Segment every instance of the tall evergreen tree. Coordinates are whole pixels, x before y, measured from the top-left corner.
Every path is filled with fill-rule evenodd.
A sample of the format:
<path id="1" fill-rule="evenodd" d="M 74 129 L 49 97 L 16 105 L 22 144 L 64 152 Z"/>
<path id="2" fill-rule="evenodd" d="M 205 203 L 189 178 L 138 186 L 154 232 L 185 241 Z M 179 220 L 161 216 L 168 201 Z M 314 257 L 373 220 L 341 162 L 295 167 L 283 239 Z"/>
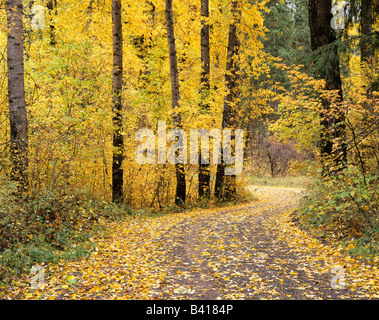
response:
<path id="1" fill-rule="evenodd" d="M 376 18 L 379 13 L 379 4 L 372 0 L 361 0 L 360 21 L 360 31 L 361 35 L 360 42 L 361 62 L 368 65 L 369 69 L 373 67 L 375 63 L 375 51 L 379 44 L 379 38 L 378 34 L 374 32 L 374 28 L 373 28 Z M 379 76 L 375 79 L 371 79 L 371 82 L 367 90 L 368 97 L 372 97 L 372 92 L 379 90 Z"/>
<path id="2" fill-rule="evenodd" d="M 270 11 L 263 13 L 264 19 L 264 25 L 268 30 L 263 39 L 264 51 L 276 57 L 280 57 L 287 64 L 305 64 L 307 56 L 311 53 L 310 42 L 309 27 L 308 23 L 307 0 L 295 0 L 289 1 L 271 0 L 266 4 Z"/>
<path id="3" fill-rule="evenodd" d="M 331 26 L 332 15 L 331 10 L 331 0 L 309 0 L 308 10 L 311 41 L 311 47 L 318 66 L 317 72 L 319 77 L 326 80 L 326 90 L 336 90 L 338 93 L 337 103 L 343 101 L 340 71 L 338 49 L 335 32 Z M 339 167 L 342 163 L 346 162 L 346 143 L 345 120 L 344 112 L 340 109 L 331 113 L 331 102 L 328 98 L 323 100 L 323 109 L 320 113 L 320 121 L 322 129 L 320 135 L 320 152 L 322 159 L 328 159 L 333 158 L 331 165 Z M 324 166 L 324 174 L 328 173 L 330 169 L 329 166 Z"/>

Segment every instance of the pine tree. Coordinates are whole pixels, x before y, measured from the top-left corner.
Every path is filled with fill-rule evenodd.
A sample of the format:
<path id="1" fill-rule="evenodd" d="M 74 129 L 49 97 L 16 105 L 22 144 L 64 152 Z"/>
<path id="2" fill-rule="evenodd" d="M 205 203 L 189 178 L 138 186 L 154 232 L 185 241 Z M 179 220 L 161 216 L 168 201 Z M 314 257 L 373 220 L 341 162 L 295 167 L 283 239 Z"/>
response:
<path id="1" fill-rule="evenodd" d="M 332 15 L 331 12 L 331 1 L 327 0 L 310 0 L 308 7 L 309 21 L 311 40 L 311 48 L 315 53 L 314 57 L 319 67 L 317 71 L 320 78 L 325 79 L 326 83 L 326 90 L 336 90 L 338 93 L 337 103 L 342 101 L 342 85 L 340 73 L 338 49 L 336 36 L 334 31 L 331 26 Z M 346 144 L 345 119 L 343 110 L 338 110 L 331 113 L 331 101 L 325 98 L 323 104 L 323 109 L 320 113 L 320 121 L 322 129 L 320 135 L 320 152 L 322 159 L 328 159 L 332 158 L 332 163 L 324 166 L 324 174 L 328 174 L 331 170 L 330 165 L 338 168 L 342 164 L 346 162 Z M 325 62 L 321 65 L 317 60 Z"/>

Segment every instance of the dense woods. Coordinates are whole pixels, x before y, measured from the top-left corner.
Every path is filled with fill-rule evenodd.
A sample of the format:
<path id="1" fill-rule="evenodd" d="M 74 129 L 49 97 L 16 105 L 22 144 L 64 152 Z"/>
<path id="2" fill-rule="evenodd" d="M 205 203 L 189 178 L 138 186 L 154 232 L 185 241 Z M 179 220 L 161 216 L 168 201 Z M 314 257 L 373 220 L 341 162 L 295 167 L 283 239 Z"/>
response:
<path id="1" fill-rule="evenodd" d="M 346 4 L 329 0 L 141 0 L 53 1 L 7 0 L 0 2 L 0 124 L 0 280 L 7 279 L 13 271 L 46 260 L 60 260 L 51 252 L 71 252 L 70 257 L 79 257 L 91 251 L 87 245 L 79 246 L 88 239 L 94 224 L 103 219 L 118 219 L 121 215 L 147 210 L 153 213 L 247 201 L 249 197 L 245 186 L 270 179 L 305 177 L 312 185 L 301 207 L 303 225 L 319 230 L 323 237 L 342 239 L 355 253 L 375 256 L 378 252 L 379 228 L 379 127 L 378 110 L 379 56 L 379 2 L 375 0 L 354 0 Z M 198 143 L 198 164 L 190 163 L 190 130 L 219 130 L 222 143 L 218 148 L 216 135 L 209 134 L 210 159 Z M 136 162 L 136 150 L 146 140 L 136 139 L 140 129 L 150 129 L 155 135 L 150 141 L 155 151 L 152 159 L 147 148 L 144 153 L 145 163 Z M 243 129 L 243 174 L 226 174 L 231 160 L 237 161 L 237 129 Z M 171 129 L 184 134 L 169 135 Z M 166 124 L 164 135 L 159 122 Z M 72 242 L 78 244 L 72 252 Z"/>

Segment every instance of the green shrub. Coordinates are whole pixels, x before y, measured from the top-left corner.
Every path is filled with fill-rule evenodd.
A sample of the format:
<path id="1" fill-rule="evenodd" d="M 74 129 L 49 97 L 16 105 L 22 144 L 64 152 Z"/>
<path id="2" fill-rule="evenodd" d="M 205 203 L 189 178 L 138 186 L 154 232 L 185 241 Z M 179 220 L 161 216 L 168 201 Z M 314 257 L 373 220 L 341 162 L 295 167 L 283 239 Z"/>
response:
<path id="1" fill-rule="evenodd" d="M 121 219 L 132 212 L 129 208 L 112 204 L 94 199 L 84 192 L 70 195 L 60 196 L 50 191 L 46 191 L 38 196 L 16 196 L 17 187 L 13 182 L 3 181 L 0 187 L 0 282 L 8 281 L 11 277 L 26 271 L 35 264 L 54 262 L 64 259 L 76 259 L 89 255 L 94 246 L 90 239 L 102 226 L 97 221 L 107 219 Z"/>
<path id="2" fill-rule="evenodd" d="M 353 167 L 349 167 L 337 175 L 317 181 L 307 197 L 302 203 L 301 218 L 303 224 L 315 231 L 317 235 L 323 238 L 335 239 L 342 242 L 346 247 L 355 248 L 350 250 L 353 254 L 361 255 L 367 258 L 373 258 L 378 252 L 379 228 L 379 178 L 377 175 L 363 176 L 357 168 Z"/>

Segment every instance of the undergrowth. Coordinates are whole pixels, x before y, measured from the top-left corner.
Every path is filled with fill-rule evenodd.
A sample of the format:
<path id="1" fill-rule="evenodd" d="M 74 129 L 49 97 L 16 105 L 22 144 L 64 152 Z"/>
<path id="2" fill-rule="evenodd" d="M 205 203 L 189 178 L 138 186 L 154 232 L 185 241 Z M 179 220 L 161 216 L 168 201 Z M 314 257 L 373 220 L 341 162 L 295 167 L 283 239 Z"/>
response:
<path id="1" fill-rule="evenodd" d="M 23 197 L 17 196 L 17 185 L 8 181 L 3 181 L 0 187 L 0 287 L 8 284 L 16 277 L 24 273 L 28 273 L 33 266 L 59 262 L 65 260 L 88 258 L 96 246 L 94 238 L 100 232 L 103 237 L 112 231 L 106 228 L 106 222 L 110 220 L 119 220 L 139 218 L 157 218 L 163 215 L 205 208 L 220 207 L 254 200 L 253 196 L 241 185 L 238 185 L 238 197 L 231 202 L 211 200 L 201 199 L 180 207 L 174 205 L 161 208 L 152 208 L 132 209 L 128 206 L 99 201 L 86 192 L 78 192 L 74 194 L 59 194 L 49 191 L 36 195 Z"/>
<path id="2" fill-rule="evenodd" d="M 344 248 L 347 252 L 356 257 L 365 259 L 367 261 L 377 263 L 379 258 L 379 176 L 374 174 L 368 175 L 364 175 L 355 167 L 352 166 L 330 178 L 324 178 L 316 180 L 313 186 L 309 189 L 308 194 L 302 201 L 299 218 L 302 225 L 312 233 L 318 237 L 324 240 L 336 243 Z"/>
<path id="3" fill-rule="evenodd" d="M 33 265 L 44 263 L 53 263 L 68 259 L 77 259 L 89 256 L 94 248 L 93 236 L 102 229 L 102 223 L 108 219 L 121 219 L 132 212 L 129 208 L 108 203 L 104 201 L 97 201 L 85 192 L 68 195 L 58 195 L 50 191 L 46 191 L 38 195 L 21 197 L 17 195 L 17 188 L 15 183 L 3 181 L 0 187 L 0 283 L 8 283 L 13 278 L 24 272 L 28 272 Z"/>

